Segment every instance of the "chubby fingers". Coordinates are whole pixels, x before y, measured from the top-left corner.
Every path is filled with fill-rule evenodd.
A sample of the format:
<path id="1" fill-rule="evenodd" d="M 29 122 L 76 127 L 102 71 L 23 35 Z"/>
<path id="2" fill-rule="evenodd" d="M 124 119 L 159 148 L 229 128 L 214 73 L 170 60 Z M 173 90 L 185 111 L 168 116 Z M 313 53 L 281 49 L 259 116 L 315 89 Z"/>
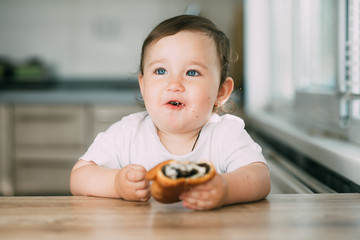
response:
<path id="1" fill-rule="evenodd" d="M 131 165 L 126 175 L 126 179 L 130 182 L 135 190 L 135 194 L 137 198 L 141 201 L 146 201 L 150 198 L 151 194 L 150 193 L 150 183 L 149 181 L 145 179 L 146 171 L 146 170 L 143 166 L 139 165 Z"/>
<path id="2" fill-rule="evenodd" d="M 200 185 L 193 188 L 187 191 L 182 193 L 179 198 L 185 202 L 203 201 L 207 201 L 213 198 L 211 197 L 216 194 L 216 190 L 212 188 L 208 185 L 204 184 Z"/>
<path id="3" fill-rule="evenodd" d="M 225 199 L 227 191 L 227 185 L 224 178 L 220 175 L 216 175 L 213 179 L 206 183 L 197 186 L 182 194 L 180 198 L 183 202 L 184 206 L 191 209 L 202 210 L 212 209 L 220 207 L 224 204 Z"/>
<path id="4" fill-rule="evenodd" d="M 145 201 L 149 200 L 151 196 L 150 189 L 151 188 L 148 188 L 144 189 L 139 189 L 135 190 L 135 194 L 136 196 L 139 200 L 140 201 Z"/>
<path id="5" fill-rule="evenodd" d="M 210 181 L 197 185 L 184 192 L 180 195 L 180 199 L 192 198 L 201 199 L 206 199 L 210 197 L 209 193 L 210 194 L 215 194 L 216 192 L 216 190 L 214 186 L 213 180 L 210 180 Z"/>
<path id="6" fill-rule="evenodd" d="M 179 198 L 183 201 L 183 206 L 184 206 L 190 209 L 199 210 L 203 210 L 212 209 L 216 207 L 213 201 L 213 194 L 215 193 L 211 193 L 207 191 L 190 191 L 180 196 L 182 197 Z"/>
<path id="7" fill-rule="evenodd" d="M 129 165 L 129 170 L 128 170 L 126 175 L 126 179 L 131 182 L 137 182 L 145 180 L 146 170 L 143 166 L 139 165 Z"/>

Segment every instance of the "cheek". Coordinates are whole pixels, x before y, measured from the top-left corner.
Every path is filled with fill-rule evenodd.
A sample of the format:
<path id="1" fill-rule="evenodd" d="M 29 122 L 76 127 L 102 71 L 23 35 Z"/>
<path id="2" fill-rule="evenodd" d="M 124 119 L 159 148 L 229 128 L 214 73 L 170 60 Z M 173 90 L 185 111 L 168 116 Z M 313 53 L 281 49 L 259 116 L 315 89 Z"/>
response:
<path id="1" fill-rule="evenodd" d="M 198 101 L 198 110 L 202 112 L 206 112 L 211 111 L 211 113 L 213 109 L 213 105 L 215 100 L 213 96 L 208 94 L 201 97 L 201 100 Z"/>
<path id="2" fill-rule="evenodd" d="M 143 99 L 146 100 L 150 99 L 151 102 L 152 100 L 157 94 L 156 91 L 157 93 L 157 88 L 153 86 L 155 85 L 153 84 L 148 84 L 150 83 L 146 84 L 145 83 L 142 93 Z"/>
<path id="3" fill-rule="evenodd" d="M 213 94 L 208 95 L 206 99 L 207 104 L 211 105 L 215 105 L 214 104 L 217 98 L 217 93 L 213 93 Z"/>
<path id="4" fill-rule="evenodd" d="M 154 91 L 147 91 L 143 97 L 144 102 L 147 107 L 151 107 L 155 106 L 158 101 L 157 100 L 156 95 Z"/>

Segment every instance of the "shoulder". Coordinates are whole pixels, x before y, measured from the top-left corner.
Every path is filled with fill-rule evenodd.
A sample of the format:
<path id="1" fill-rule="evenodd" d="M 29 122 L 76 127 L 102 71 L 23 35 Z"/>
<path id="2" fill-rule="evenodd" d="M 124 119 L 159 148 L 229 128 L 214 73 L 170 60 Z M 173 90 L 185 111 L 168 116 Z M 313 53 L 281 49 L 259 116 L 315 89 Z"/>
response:
<path id="1" fill-rule="evenodd" d="M 239 117 L 230 114 L 226 114 L 221 116 L 214 114 L 208 123 L 207 130 L 211 136 L 218 145 L 227 145 L 231 143 L 230 145 L 235 144 L 239 145 L 239 142 L 243 143 L 246 138 L 248 138 L 247 133 L 245 129 L 245 124 L 243 120 Z"/>
<path id="2" fill-rule="evenodd" d="M 147 119 L 148 115 L 146 111 L 142 111 L 144 112 L 139 112 L 135 113 L 125 116 L 120 120 L 112 125 L 109 129 L 109 130 L 113 129 L 126 127 L 137 126 L 142 123 Z"/>
<path id="3" fill-rule="evenodd" d="M 243 130 L 245 126 L 245 124 L 243 120 L 239 117 L 235 116 L 236 115 L 227 114 L 220 116 L 216 114 L 213 114 L 208 123 L 208 125 L 220 131 L 226 131 Z"/>
<path id="4" fill-rule="evenodd" d="M 148 113 L 145 111 L 141 112 L 133 113 L 122 118 L 120 121 L 129 122 L 139 122 L 143 121 L 148 117 Z"/>

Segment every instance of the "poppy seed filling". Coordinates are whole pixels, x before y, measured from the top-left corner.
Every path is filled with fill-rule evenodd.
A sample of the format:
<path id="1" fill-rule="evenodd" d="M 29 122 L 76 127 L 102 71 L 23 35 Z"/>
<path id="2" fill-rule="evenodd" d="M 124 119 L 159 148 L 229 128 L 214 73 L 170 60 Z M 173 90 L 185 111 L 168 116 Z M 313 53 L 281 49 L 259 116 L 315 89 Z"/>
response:
<path id="1" fill-rule="evenodd" d="M 205 175 L 209 172 L 210 168 L 210 166 L 206 163 L 200 163 L 188 162 L 184 163 L 174 162 L 162 167 L 162 171 L 164 175 L 172 179 L 185 178 L 197 178 Z"/>

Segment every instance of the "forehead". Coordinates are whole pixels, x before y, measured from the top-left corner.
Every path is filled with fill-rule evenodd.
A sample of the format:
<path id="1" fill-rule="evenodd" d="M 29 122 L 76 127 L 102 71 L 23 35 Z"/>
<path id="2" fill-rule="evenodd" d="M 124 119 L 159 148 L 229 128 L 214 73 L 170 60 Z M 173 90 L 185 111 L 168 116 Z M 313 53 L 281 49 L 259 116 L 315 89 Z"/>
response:
<path id="1" fill-rule="evenodd" d="M 213 42 L 213 40 L 208 33 L 202 31 L 192 30 L 182 30 L 173 34 L 166 35 L 160 36 L 159 37 L 154 39 L 154 41 L 149 44 L 152 45 L 153 45 L 165 38 L 170 38 L 185 37 L 189 37 L 206 39 Z"/>
<path id="2" fill-rule="evenodd" d="M 197 31 L 189 31 L 185 30 L 172 35 L 162 37 L 156 40 L 149 44 L 145 51 L 145 59 L 149 57 L 155 57 L 154 55 L 162 54 L 171 56 L 173 54 L 177 54 L 177 56 L 183 56 L 204 57 L 211 58 L 217 62 L 219 62 L 218 58 L 216 45 L 214 39 L 207 34 L 203 32 Z"/>

